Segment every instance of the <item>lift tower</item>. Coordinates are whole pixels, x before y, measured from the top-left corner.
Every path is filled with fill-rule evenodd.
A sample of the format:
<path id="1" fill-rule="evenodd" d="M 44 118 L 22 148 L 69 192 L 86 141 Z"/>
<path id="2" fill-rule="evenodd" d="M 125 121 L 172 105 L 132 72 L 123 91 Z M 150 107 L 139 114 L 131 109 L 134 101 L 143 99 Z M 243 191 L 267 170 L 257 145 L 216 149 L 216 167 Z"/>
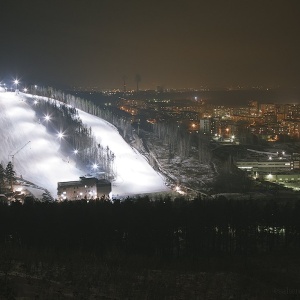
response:
<path id="1" fill-rule="evenodd" d="M 9 159 L 11 156 L 12 160 L 12 164 L 14 167 L 14 159 L 15 155 L 16 155 L 30 143 L 32 141 L 28 141 L 27 143 L 20 148 L 13 154 L 8 155 L 8 160 L 11 160 Z"/>

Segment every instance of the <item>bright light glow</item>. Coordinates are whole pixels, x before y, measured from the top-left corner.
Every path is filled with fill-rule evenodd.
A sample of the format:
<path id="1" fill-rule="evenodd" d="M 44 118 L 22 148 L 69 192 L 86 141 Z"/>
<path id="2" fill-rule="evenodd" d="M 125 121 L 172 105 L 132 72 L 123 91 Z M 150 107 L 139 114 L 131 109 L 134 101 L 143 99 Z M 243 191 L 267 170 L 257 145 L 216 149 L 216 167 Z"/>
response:
<path id="1" fill-rule="evenodd" d="M 176 192 L 179 192 L 180 191 L 180 187 L 178 186 L 176 186 L 175 189 Z"/>
<path id="2" fill-rule="evenodd" d="M 95 162 L 92 167 L 94 170 L 98 168 L 98 166 Z"/>
<path id="3" fill-rule="evenodd" d="M 44 115 L 46 116 L 44 117 L 46 121 L 48 121 L 52 118 L 48 115 Z"/>
<path id="4" fill-rule="evenodd" d="M 15 79 L 14 82 L 15 85 L 18 85 L 19 84 L 19 80 L 17 79 Z"/>
<path id="5" fill-rule="evenodd" d="M 38 102 L 37 100 L 34 100 L 34 101 L 35 106 Z"/>
<path id="6" fill-rule="evenodd" d="M 78 150 L 76 149 L 73 151 L 76 156 L 78 154 Z"/>
<path id="7" fill-rule="evenodd" d="M 273 175 L 272 174 L 268 174 L 267 177 L 268 179 L 272 179 L 273 177 Z"/>
<path id="8" fill-rule="evenodd" d="M 60 131 L 57 135 L 59 139 L 62 139 L 64 136 L 65 135 L 61 132 Z"/>
<path id="9" fill-rule="evenodd" d="M 285 151 L 282 151 L 282 154 L 285 155 Z"/>
<path id="10" fill-rule="evenodd" d="M 26 93 L 28 90 L 29 89 L 25 88 L 22 90 Z"/>
<path id="11" fill-rule="evenodd" d="M 235 136 L 233 135 L 230 137 L 233 139 L 235 139 Z"/>
<path id="12" fill-rule="evenodd" d="M 269 156 L 269 160 L 272 160 L 272 158 L 273 157 Z"/>

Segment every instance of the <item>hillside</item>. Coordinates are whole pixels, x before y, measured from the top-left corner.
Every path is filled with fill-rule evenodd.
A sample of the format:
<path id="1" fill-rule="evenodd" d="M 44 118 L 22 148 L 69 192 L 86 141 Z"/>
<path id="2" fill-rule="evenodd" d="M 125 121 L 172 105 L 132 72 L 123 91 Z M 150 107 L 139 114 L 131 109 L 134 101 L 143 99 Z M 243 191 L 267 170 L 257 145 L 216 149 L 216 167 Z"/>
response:
<path id="1" fill-rule="evenodd" d="M 57 181 L 63 181 L 76 180 L 81 176 L 92 170 L 91 166 L 87 166 L 83 169 L 76 168 L 75 159 L 74 154 L 67 155 L 61 152 L 59 140 L 55 134 L 50 134 L 46 129 L 46 123 L 37 118 L 34 111 L 27 102 L 33 96 L 20 93 L 17 95 L 12 92 L 0 92 L 0 131 L 1 149 L 0 160 L 4 166 L 12 158 L 9 155 L 15 154 L 14 159 L 15 168 L 17 175 L 44 188 L 48 189 L 55 199 L 56 195 Z M 112 183 L 112 194 L 120 196 L 166 191 L 167 189 L 161 176 L 151 168 L 144 157 L 126 143 L 113 125 L 99 118 L 78 110 L 79 115 L 85 125 L 91 127 L 93 134 L 98 142 L 105 146 L 108 146 L 115 155 L 116 178 Z M 39 98 L 40 101 L 44 101 L 44 98 Z M 20 149 L 26 144 L 27 144 L 21 151 Z"/>

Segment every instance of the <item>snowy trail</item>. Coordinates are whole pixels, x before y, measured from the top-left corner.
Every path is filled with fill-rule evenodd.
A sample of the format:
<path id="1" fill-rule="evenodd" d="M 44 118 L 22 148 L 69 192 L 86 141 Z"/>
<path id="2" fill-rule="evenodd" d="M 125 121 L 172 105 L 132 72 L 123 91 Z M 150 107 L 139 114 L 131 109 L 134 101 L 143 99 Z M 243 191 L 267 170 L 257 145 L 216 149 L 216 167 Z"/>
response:
<path id="1" fill-rule="evenodd" d="M 0 160 L 5 167 L 7 163 L 10 155 L 15 153 L 29 141 L 32 141 L 14 157 L 15 170 L 18 176 L 22 175 L 26 179 L 49 190 L 55 199 L 56 198 L 57 186 L 58 181 L 78 180 L 78 177 L 84 175 L 80 170 L 76 168 L 73 162 L 68 163 L 64 155 L 61 154 L 59 148 L 59 140 L 54 136 L 48 133 L 43 125 L 39 123 L 35 116 L 35 112 L 31 108 L 21 96 L 11 92 L 0 92 Z M 113 183 L 112 194 L 122 196 L 137 194 L 166 191 L 169 190 L 165 185 L 162 177 L 154 170 L 153 170 L 144 157 L 125 142 L 113 125 L 99 118 L 78 110 L 80 116 L 82 120 L 87 126 L 91 126 L 94 135 L 99 143 L 104 146 L 108 146 L 116 156 L 115 161 L 117 177 Z"/>
<path id="2" fill-rule="evenodd" d="M 145 158 L 135 149 L 128 145 L 113 125 L 100 118 L 91 115 L 80 110 L 78 110 L 80 117 L 84 124 L 91 127 L 94 135 L 99 143 L 104 147 L 108 146 L 115 155 L 115 162 L 117 174 L 117 178 L 115 182 L 113 182 L 113 194 L 118 195 L 124 195 L 141 194 L 146 193 L 167 191 L 168 189 L 165 185 L 161 176 L 150 166 Z"/>
<path id="3" fill-rule="evenodd" d="M 53 136 L 48 133 L 43 125 L 38 123 L 34 112 L 31 108 L 20 96 L 8 92 L 6 93 L 0 93 L 0 137 L 1 145 L 0 160 L 5 167 L 7 163 L 11 159 L 10 155 L 15 153 L 27 143 L 30 142 L 26 147 L 16 154 L 14 158 L 15 170 L 18 176 L 22 175 L 24 178 L 48 189 L 55 199 L 57 192 L 57 181 L 76 180 L 83 174 L 73 165 L 62 161 L 64 157 L 59 153 L 59 141 Z"/>

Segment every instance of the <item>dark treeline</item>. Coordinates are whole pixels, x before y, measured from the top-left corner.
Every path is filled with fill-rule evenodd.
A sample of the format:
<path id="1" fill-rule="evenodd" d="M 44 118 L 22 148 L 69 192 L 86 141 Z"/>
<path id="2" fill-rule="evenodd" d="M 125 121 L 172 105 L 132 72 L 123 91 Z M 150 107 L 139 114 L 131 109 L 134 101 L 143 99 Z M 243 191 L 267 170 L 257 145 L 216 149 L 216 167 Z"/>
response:
<path id="1" fill-rule="evenodd" d="M 125 140 L 130 141 L 133 136 L 133 129 L 131 125 L 131 116 L 120 111 L 116 111 L 115 109 L 104 106 L 96 105 L 92 102 L 70 94 L 64 93 L 63 91 L 57 90 L 51 87 L 37 87 L 37 89 L 33 86 L 29 89 L 32 94 L 54 99 L 81 110 L 101 118 L 107 121 L 117 127 L 120 132 Z"/>
<path id="2" fill-rule="evenodd" d="M 283 203 L 275 200 L 262 201 L 235 201 L 222 198 L 211 200 L 196 199 L 189 201 L 182 199 L 176 199 L 172 201 L 167 198 L 155 201 L 150 201 L 147 197 L 134 200 L 128 199 L 123 202 L 87 201 L 80 201 L 55 203 L 38 203 L 25 199 L 25 205 L 15 202 L 9 206 L 5 204 L 0 204 L 0 242 L 13 243 L 26 247 L 85 249 L 99 253 L 108 253 L 112 251 L 119 251 L 123 253 L 173 258 L 180 257 L 196 257 L 200 255 L 246 255 L 276 251 L 298 250 L 300 245 L 300 201 L 290 200 Z"/>

